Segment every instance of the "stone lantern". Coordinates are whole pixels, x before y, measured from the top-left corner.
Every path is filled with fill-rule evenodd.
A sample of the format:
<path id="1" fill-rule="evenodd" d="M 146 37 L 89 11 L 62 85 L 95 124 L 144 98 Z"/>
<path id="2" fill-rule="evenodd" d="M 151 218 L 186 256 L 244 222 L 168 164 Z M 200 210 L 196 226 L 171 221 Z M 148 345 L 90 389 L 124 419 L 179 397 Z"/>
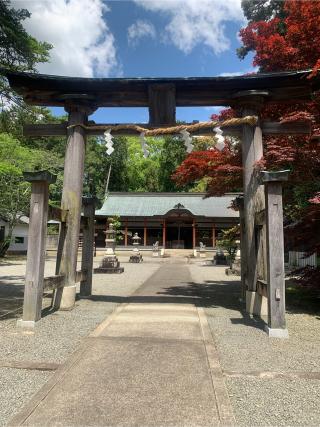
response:
<path id="1" fill-rule="evenodd" d="M 116 240 L 116 230 L 115 230 L 112 222 L 110 222 L 108 228 L 105 232 L 106 236 L 105 243 L 105 247 L 106 249 L 101 263 L 99 267 L 94 269 L 94 273 L 121 273 L 124 271 L 124 267 L 120 267 L 120 262 L 115 254 Z"/>
<path id="2" fill-rule="evenodd" d="M 143 261 L 143 258 L 138 247 L 140 244 L 141 239 L 138 234 L 137 232 L 136 232 L 133 237 L 133 239 L 132 237 L 134 249 L 133 247 L 133 253 L 130 257 L 129 262 L 134 262 L 139 263 Z"/>

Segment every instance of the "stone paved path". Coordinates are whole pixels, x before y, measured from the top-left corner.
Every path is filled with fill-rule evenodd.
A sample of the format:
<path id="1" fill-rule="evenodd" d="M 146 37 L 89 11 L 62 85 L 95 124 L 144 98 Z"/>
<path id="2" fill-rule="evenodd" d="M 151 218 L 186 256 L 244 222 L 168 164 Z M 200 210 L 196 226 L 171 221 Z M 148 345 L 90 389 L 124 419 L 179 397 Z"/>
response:
<path id="1" fill-rule="evenodd" d="M 103 322 L 97 328 L 84 342 L 82 346 L 12 421 L 9 425 L 56 426 L 206 426 L 233 425 L 234 421 L 215 346 L 203 309 L 195 305 L 194 296 L 180 296 L 179 288 L 191 280 L 188 267 L 182 259 L 163 264 L 129 300 L 129 304 L 121 304 L 115 312 Z"/>

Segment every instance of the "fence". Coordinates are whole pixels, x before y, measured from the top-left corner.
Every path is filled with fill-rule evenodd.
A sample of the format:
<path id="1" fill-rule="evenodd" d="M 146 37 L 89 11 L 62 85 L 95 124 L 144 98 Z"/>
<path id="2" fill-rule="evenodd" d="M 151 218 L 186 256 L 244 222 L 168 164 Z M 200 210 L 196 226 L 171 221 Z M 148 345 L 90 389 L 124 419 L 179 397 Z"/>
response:
<path id="1" fill-rule="evenodd" d="M 305 258 L 305 253 L 303 252 L 289 251 L 289 263 L 288 261 L 289 266 L 296 267 L 304 267 L 308 266 L 313 267 L 317 267 L 317 257 L 315 253 L 310 256 Z"/>

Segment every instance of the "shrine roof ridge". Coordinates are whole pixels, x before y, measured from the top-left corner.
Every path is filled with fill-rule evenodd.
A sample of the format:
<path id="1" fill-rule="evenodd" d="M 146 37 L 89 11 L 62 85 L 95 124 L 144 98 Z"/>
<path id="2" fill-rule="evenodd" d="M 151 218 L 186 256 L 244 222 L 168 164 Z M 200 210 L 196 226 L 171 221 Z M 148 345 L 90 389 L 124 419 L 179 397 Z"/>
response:
<path id="1" fill-rule="evenodd" d="M 223 218 L 238 218 L 239 213 L 230 208 L 232 200 L 236 197 L 236 194 L 230 194 L 219 197 L 211 197 L 203 198 L 207 193 L 149 193 L 139 192 L 135 193 L 113 192 L 109 192 L 104 202 L 102 207 L 94 213 L 98 216 L 107 216 L 118 215 L 121 217 L 141 217 L 164 216 L 170 211 L 174 209 L 176 205 L 180 203 L 185 209 L 190 211 L 195 216 Z"/>

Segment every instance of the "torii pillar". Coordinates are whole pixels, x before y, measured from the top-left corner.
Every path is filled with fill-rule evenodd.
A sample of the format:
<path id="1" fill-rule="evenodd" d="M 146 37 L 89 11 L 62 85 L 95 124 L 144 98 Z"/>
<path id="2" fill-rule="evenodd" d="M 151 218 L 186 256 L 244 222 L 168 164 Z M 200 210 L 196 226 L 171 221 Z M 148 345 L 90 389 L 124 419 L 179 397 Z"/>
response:
<path id="1" fill-rule="evenodd" d="M 65 275 L 64 287 L 57 290 L 55 296 L 54 307 L 65 310 L 69 310 L 74 307 L 76 295 L 76 281 L 77 261 L 79 237 L 81 213 L 84 167 L 86 143 L 86 134 L 85 130 L 81 125 L 87 124 L 88 115 L 94 111 L 94 108 L 83 103 L 74 101 L 74 102 L 66 103 L 65 110 L 69 113 L 68 126 L 75 126 L 68 129 L 68 139 L 65 158 L 64 171 L 64 179 L 61 206 L 63 210 L 67 211 L 67 227 L 59 274 Z"/>
<path id="2" fill-rule="evenodd" d="M 268 285 L 268 324 L 266 327 L 266 331 L 270 337 L 277 338 L 288 338 L 288 331 L 286 327 L 285 312 L 285 281 L 284 258 L 283 216 L 282 195 L 282 183 L 288 180 L 289 170 L 274 172 L 262 171 L 260 174 L 260 181 L 265 187 L 266 209 L 266 220 L 268 279 L 267 281 Z"/>
<path id="3" fill-rule="evenodd" d="M 56 181 L 56 176 L 46 171 L 37 171 L 35 172 L 25 172 L 24 175 L 25 180 L 31 183 L 30 220 L 29 219 L 28 242 L 27 259 L 24 296 L 23 311 L 23 317 L 18 321 L 17 326 L 24 328 L 34 328 L 36 322 L 41 319 L 41 315 L 43 295 L 44 274 L 47 230 L 49 190 L 49 185 Z"/>
<path id="4" fill-rule="evenodd" d="M 257 280 L 258 264 L 263 265 L 265 246 L 261 240 L 261 245 L 257 246 L 256 213 L 264 211 L 265 207 L 264 188 L 260 186 L 255 166 L 258 161 L 263 157 L 263 147 L 262 132 L 259 117 L 260 111 L 264 103 L 264 99 L 268 96 L 268 91 L 263 91 L 250 90 L 239 92 L 235 95 L 236 103 L 235 108 L 241 108 L 242 117 L 249 116 L 258 116 L 258 123 L 254 126 L 245 123 L 242 127 L 242 153 L 243 175 L 244 203 L 244 210 L 245 242 L 244 246 L 246 263 L 246 271 L 243 272 L 246 282 L 246 308 L 247 312 L 255 314 L 260 314 L 260 304 L 256 302 L 260 297 L 257 293 Z"/>

